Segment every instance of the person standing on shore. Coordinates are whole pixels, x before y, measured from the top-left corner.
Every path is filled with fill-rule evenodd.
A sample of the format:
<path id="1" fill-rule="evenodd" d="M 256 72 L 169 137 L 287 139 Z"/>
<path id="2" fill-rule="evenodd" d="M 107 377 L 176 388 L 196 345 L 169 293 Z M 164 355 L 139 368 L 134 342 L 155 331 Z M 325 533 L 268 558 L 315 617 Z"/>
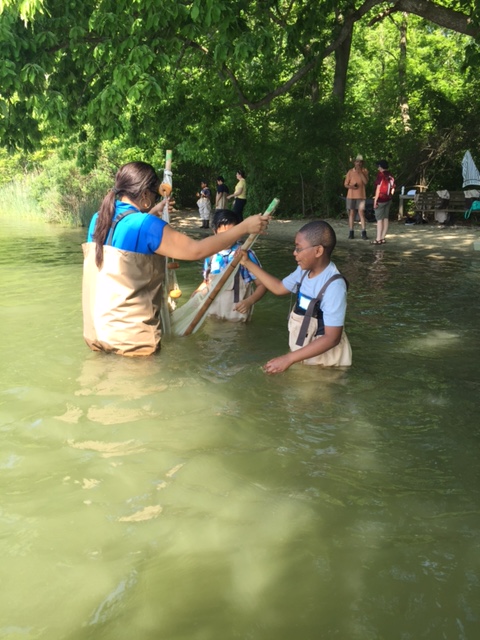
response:
<path id="1" fill-rule="evenodd" d="M 345 188 L 347 188 L 346 206 L 348 211 L 349 221 L 349 234 L 348 239 L 354 239 L 354 228 L 355 214 L 357 210 L 360 218 L 361 228 L 361 239 L 367 240 L 365 211 L 366 195 L 366 188 L 369 178 L 368 170 L 363 165 L 363 155 L 357 155 L 354 161 L 354 167 L 347 172 L 344 183 Z"/>
<path id="2" fill-rule="evenodd" d="M 245 174 L 242 170 L 237 170 L 236 175 L 238 181 L 234 193 L 227 196 L 227 199 L 231 199 L 234 198 L 234 202 L 232 210 L 237 215 L 239 223 L 243 220 L 243 211 L 245 207 L 247 200 L 247 187 L 246 183 Z"/>
<path id="3" fill-rule="evenodd" d="M 227 209 L 227 198 L 229 194 L 229 189 L 224 180 L 223 176 L 218 176 L 216 179 L 217 184 L 215 206 L 215 211 Z"/>
<path id="4" fill-rule="evenodd" d="M 200 192 L 196 194 L 198 198 L 197 205 L 199 209 L 200 218 L 202 222 L 201 228 L 208 229 L 210 224 L 211 210 L 211 202 L 210 200 L 211 194 L 210 190 L 206 181 L 201 181 L 201 188 Z"/>
<path id="5" fill-rule="evenodd" d="M 373 206 L 377 223 L 377 230 L 376 239 L 370 244 L 378 245 L 386 243 L 386 235 L 388 230 L 389 220 L 389 214 L 393 195 L 395 191 L 395 181 L 393 176 L 389 170 L 389 166 L 386 160 L 377 160 L 378 173 L 375 182 L 375 192 Z"/>

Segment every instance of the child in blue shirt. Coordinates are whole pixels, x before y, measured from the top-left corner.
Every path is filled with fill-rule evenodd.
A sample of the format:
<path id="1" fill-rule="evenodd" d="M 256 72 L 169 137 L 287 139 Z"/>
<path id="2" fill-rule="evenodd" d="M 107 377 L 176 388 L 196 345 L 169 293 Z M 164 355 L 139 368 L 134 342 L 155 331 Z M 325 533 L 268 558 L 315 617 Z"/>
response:
<path id="1" fill-rule="evenodd" d="M 207 315 L 221 319 L 236 322 L 247 322 L 251 318 L 254 304 L 264 296 L 267 290 L 265 286 L 257 281 L 254 275 L 241 264 L 232 282 L 227 284 L 214 300 L 208 310 Z M 194 293 L 202 292 L 211 282 L 213 277 L 223 272 L 232 261 L 237 250 L 241 248 L 241 242 L 237 242 L 229 248 L 221 251 L 205 259 L 203 276 L 205 280 Z M 224 233 L 238 224 L 238 217 L 230 210 L 218 210 L 214 216 L 213 229 L 215 234 Z M 248 256 L 253 264 L 260 266 L 258 259 L 253 251 L 249 249 Z"/>
<path id="2" fill-rule="evenodd" d="M 296 303 L 290 315 L 288 327 L 290 352 L 269 361 L 264 367 L 265 373 L 274 374 L 283 372 L 293 364 L 299 362 L 306 364 L 333 367 L 350 366 L 352 361 L 351 347 L 344 329 L 347 300 L 347 283 L 330 258 L 336 243 L 336 236 L 332 227 L 325 221 L 317 220 L 306 224 L 297 232 L 293 254 L 297 263 L 297 269 L 281 280 L 266 272 L 256 264 L 243 252 L 241 263 L 259 279 L 269 291 L 277 295 L 296 294 Z"/>

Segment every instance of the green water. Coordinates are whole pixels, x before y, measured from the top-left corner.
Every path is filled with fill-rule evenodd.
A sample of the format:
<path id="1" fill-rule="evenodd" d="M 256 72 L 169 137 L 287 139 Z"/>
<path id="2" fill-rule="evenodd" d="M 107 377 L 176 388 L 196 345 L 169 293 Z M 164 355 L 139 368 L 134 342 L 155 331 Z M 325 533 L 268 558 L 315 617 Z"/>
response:
<path id="1" fill-rule="evenodd" d="M 166 341 L 159 357 L 134 360 L 91 353 L 82 342 L 80 286 L 83 232 L 3 221 L 0 236 L 1 327 L 0 368 L 0 639 L 94 640 L 272 640 L 477 639 L 480 627 L 480 548 L 478 378 L 480 254 L 470 250 L 444 256 L 412 249 L 402 254 L 392 243 L 380 251 L 360 242 L 340 244 L 334 258 L 350 282 L 347 329 L 354 353 L 354 366 L 345 373 L 298 366 L 277 377 L 265 377 L 259 365 L 286 349 L 288 300 L 266 296 L 258 306 L 249 327 L 207 322 L 194 337 Z M 281 277 L 294 268 L 290 246 L 263 238 L 256 248 L 263 265 Z M 186 295 L 199 283 L 200 265 L 183 263 L 177 276 Z"/>

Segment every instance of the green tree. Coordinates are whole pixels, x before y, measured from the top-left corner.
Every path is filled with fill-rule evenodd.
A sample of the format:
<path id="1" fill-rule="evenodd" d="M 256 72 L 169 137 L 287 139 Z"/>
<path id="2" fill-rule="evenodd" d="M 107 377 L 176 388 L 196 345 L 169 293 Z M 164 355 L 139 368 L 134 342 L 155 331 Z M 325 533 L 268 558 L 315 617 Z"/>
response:
<path id="1" fill-rule="evenodd" d="M 251 171 L 252 207 L 273 189 L 292 187 L 293 194 L 301 193 L 298 212 L 311 213 L 321 209 L 333 210 L 350 150 L 366 142 L 371 157 L 382 150 L 403 166 L 402 154 L 422 153 L 438 131 L 448 132 L 449 114 L 457 109 L 469 88 L 456 76 L 457 94 L 442 85 L 442 69 L 433 75 L 438 80 L 433 87 L 409 39 L 447 34 L 459 58 L 451 62 L 454 76 L 462 64 L 475 58 L 479 8 L 474 0 L 399 0 L 395 2 L 342 0 L 334 3 L 329 0 L 240 0 L 234 3 L 224 0 L 88 0 L 78 3 L 55 0 L 0 0 L 0 78 L 0 141 L 12 148 L 38 148 L 47 135 L 56 135 L 64 146 L 77 150 L 79 159 L 85 168 L 93 168 L 105 141 L 116 140 L 128 149 L 140 149 L 149 157 L 162 158 L 166 147 L 175 148 L 177 162 L 216 171 L 234 165 Z M 362 46 L 374 68 L 360 73 Z M 275 192 L 287 203 L 289 194 Z M 293 167 L 300 168 L 292 185 Z M 430 39 L 427 50 L 437 48 Z"/>

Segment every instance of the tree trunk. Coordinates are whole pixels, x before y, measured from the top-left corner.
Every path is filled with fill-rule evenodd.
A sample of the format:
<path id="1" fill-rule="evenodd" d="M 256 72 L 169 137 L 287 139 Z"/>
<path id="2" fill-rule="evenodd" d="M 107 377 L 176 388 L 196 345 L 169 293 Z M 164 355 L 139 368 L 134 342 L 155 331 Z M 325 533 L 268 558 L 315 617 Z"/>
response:
<path id="1" fill-rule="evenodd" d="M 344 103 L 346 91 L 347 78 L 353 31 L 353 23 L 352 23 L 347 36 L 335 50 L 335 69 L 333 85 L 333 95 L 337 97 L 342 104 Z"/>
<path id="2" fill-rule="evenodd" d="M 410 116 L 409 112 L 408 95 L 406 78 L 407 56 L 407 38 L 408 14 L 404 12 L 399 26 L 400 36 L 400 51 L 398 68 L 399 82 L 399 100 L 402 122 L 405 133 L 411 132 Z"/>

